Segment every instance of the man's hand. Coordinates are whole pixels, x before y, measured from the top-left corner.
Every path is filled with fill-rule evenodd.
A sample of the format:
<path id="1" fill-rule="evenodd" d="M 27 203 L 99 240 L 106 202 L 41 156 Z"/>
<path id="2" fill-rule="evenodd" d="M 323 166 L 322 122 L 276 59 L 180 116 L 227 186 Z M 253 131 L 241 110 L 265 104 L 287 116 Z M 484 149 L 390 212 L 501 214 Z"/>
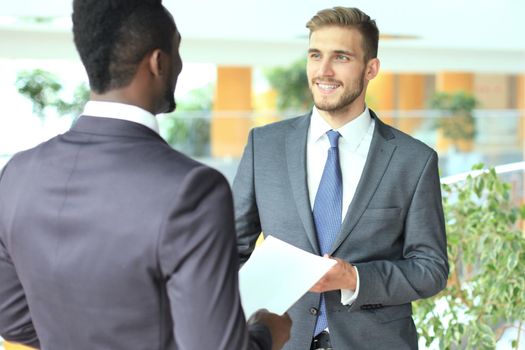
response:
<path id="1" fill-rule="evenodd" d="M 339 290 L 343 289 L 354 290 L 356 289 L 357 278 L 356 271 L 353 265 L 341 259 L 332 257 L 325 255 L 324 257 L 336 260 L 337 262 L 309 291 L 319 293 L 335 290 Z"/>
<path id="2" fill-rule="evenodd" d="M 262 309 L 255 312 L 249 319 L 247 323 L 249 324 L 253 324 L 257 323 L 265 325 L 270 331 L 272 338 L 272 350 L 280 350 L 289 339 L 292 322 L 290 318 L 286 312 L 283 316 L 276 315 L 278 314 L 271 313 L 264 309 Z"/>

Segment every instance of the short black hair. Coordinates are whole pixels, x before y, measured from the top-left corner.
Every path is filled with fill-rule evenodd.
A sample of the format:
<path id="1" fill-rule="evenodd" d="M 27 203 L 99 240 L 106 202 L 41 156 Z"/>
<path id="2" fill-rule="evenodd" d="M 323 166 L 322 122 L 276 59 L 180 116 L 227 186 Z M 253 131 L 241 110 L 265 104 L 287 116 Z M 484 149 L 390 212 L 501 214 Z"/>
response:
<path id="1" fill-rule="evenodd" d="M 160 49 L 169 54 L 171 53 L 176 26 L 172 16 L 164 7 L 161 0 L 74 0 L 72 17 L 74 41 L 82 62 L 87 72 L 91 89 L 97 93 L 103 93 L 110 90 L 127 86 L 133 78 L 140 62 L 148 53 L 155 49 Z"/>

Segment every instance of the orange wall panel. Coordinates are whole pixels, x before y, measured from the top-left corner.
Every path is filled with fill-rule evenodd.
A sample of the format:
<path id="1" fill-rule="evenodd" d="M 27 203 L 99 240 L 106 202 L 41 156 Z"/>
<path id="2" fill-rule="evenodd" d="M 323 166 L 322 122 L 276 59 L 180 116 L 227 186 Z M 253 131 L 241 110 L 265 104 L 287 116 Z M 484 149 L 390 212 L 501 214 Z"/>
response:
<path id="1" fill-rule="evenodd" d="M 240 157 L 244 148 L 247 138 L 248 133 L 252 125 L 250 114 L 252 110 L 252 71 L 250 67 L 231 67 L 219 66 L 217 69 L 217 79 L 211 126 L 211 152 L 213 157 Z"/>
<path id="2" fill-rule="evenodd" d="M 474 75 L 471 73 L 447 72 L 441 72 L 436 75 L 436 90 L 440 92 L 448 92 L 463 91 L 472 93 L 474 90 Z"/>
<path id="3" fill-rule="evenodd" d="M 517 77 L 517 85 L 516 94 L 517 108 L 521 110 L 525 110 L 525 74 L 524 74 Z"/>
<path id="4" fill-rule="evenodd" d="M 397 81 L 397 93 L 398 99 L 396 108 L 402 111 L 419 110 L 424 109 L 425 105 L 425 79 L 424 75 L 418 74 L 399 74 Z M 420 118 L 409 116 L 408 117 L 401 115 L 396 126 L 401 130 L 409 134 L 413 133 L 422 123 L 422 119 Z"/>

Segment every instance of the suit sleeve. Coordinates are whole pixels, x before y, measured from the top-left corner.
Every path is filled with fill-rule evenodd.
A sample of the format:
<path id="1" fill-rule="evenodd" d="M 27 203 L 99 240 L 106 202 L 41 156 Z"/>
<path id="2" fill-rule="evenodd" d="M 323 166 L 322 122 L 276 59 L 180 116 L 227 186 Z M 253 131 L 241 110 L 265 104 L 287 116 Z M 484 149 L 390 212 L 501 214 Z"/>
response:
<path id="1" fill-rule="evenodd" d="M 181 350 L 205 349 L 271 349 L 271 340 L 269 332 L 262 324 L 248 332 L 238 290 L 238 262 L 234 230 L 231 192 L 227 181 L 216 171 L 206 167 L 199 167 L 190 172 L 180 186 L 181 190 L 178 194 L 159 241 L 159 261 L 161 270 L 166 281 L 176 342 Z"/>
<path id="2" fill-rule="evenodd" d="M 257 207 L 254 180 L 255 173 L 254 166 L 254 129 L 250 134 L 233 183 L 233 191 L 235 211 L 235 222 L 237 237 L 237 244 L 241 265 L 246 262 L 255 248 L 255 244 L 261 232 L 261 224 Z"/>
<path id="3" fill-rule="evenodd" d="M 23 287 L 17 275 L 16 270 L 7 250 L 5 239 L 7 235 L 7 224 L 2 214 L 3 212 L 2 207 L 7 204 L 1 199 L 6 197 L 2 195 L 2 183 L 3 171 L 7 168 L 7 164 L 0 175 L 0 335 L 5 339 L 12 342 L 24 344 L 36 348 L 40 347 L 37 335 L 31 319 L 30 313 Z"/>
<path id="4" fill-rule="evenodd" d="M 403 259 L 395 261 L 373 261 L 355 264 L 358 268 L 360 279 L 360 294 L 351 309 L 358 308 L 364 304 L 397 305 L 408 303 L 415 300 L 432 296 L 445 288 L 449 269 L 448 265 L 446 237 L 436 153 L 432 152 L 429 157 L 417 183 L 405 221 Z"/>

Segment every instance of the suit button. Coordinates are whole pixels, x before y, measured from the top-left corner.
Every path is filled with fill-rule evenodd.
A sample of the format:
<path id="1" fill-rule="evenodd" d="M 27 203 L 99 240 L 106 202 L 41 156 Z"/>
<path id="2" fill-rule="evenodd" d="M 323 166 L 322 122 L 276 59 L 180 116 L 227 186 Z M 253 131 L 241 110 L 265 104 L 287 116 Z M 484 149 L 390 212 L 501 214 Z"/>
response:
<path id="1" fill-rule="evenodd" d="M 312 315 L 317 316 L 319 312 L 319 310 L 317 308 L 313 307 L 312 307 L 309 309 L 309 313 Z"/>

